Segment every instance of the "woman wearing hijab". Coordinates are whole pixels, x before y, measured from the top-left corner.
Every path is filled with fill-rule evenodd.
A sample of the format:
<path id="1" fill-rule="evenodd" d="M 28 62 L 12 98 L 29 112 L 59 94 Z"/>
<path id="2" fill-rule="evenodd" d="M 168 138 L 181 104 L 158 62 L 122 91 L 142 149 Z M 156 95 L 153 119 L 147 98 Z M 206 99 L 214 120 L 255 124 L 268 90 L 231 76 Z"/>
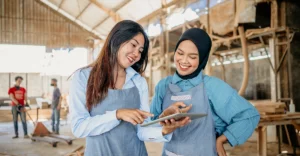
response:
<path id="1" fill-rule="evenodd" d="M 146 80 L 140 74 L 146 69 L 149 41 L 142 27 L 136 22 L 125 20 L 116 24 L 109 34 L 99 55 L 95 62 L 84 68 L 76 71 L 71 82 L 70 92 L 70 103 L 71 125 L 73 134 L 77 137 L 83 138 L 86 137 L 86 141 L 85 156 L 146 156 L 148 155 L 143 141 L 168 141 L 168 134 L 172 132 L 171 129 L 167 129 L 159 127 L 155 127 L 143 128 L 139 126 L 148 117 L 153 115 L 149 113 L 148 98 L 148 90 Z M 186 119 L 185 121 L 176 122 L 180 125 L 185 125 L 190 120 Z"/>
<path id="2" fill-rule="evenodd" d="M 180 108 L 187 106 L 183 112 L 196 113 L 204 113 L 208 116 L 198 119 L 196 119 L 186 126 L 176 129 L 174 129 L 174 119 L 160 123 L 164 126 L 174 130 L 171 140 L 164 144 L 163 155 L 172 156 L 170 155 L 197 156 L 223 156 L 227 155 L 222 145 L 227 141 L 233 146 L 242 144 L 251 136 L 259 121 L 260 117 L 256 109 L 246 100 L 242 97 L 232 88 L 228 84 L 217 78 L 205 75 L 202 72 L 206 65 L 211 47 L 211 39 L 205 31 L 197 28 L 193 28 L 186 31 L 180 38 L 176 46 L 174 60 L 176 67 L 176 73 L 161 80 L 156 87 L 155 92 L 151 106 L 151 111 L 154 115 L 154 119 L 178 112 Z"/>

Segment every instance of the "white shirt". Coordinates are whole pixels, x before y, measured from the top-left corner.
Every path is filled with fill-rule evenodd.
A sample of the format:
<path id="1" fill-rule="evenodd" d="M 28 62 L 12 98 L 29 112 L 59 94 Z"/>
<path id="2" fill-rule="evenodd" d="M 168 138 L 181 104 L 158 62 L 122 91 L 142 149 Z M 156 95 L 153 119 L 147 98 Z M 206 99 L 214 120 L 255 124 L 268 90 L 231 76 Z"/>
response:
<path id="1" fill-rule="evenodd" d="M 70 99 L 70 109 L 72 132 L 77 137 L 83 138 L 83 137 L 99 135 L 109 131 L 116 127 L 121 122 L 116 117 L 116 110 L 108 112 L 102 115 L 98 115 L 91 117 L 86 107 L 86 88 L 88 79 L 90 74 L 91 68 L 85 69 L 76 71 L 73 77 L 69 93 Z M 130 67 L 126 69 L 126 78 L 124 86 L 123 84 L 123 89 L 133 88 L 135 84 L 138 89 L 140 95 L 140 99 L 141 103 L 139 109 L 150 113 L 149 105 L 148 90 L 148 86 L 146 80 L 132 68 Z M 137 134 L 140 140 L 144 141 L 163 142 L 167 142 L 171 140 L 172 135 L 162 136 L 162 126 L 152 127 L 141 127 L 138 124 L 137 129 Z M 151 121 L 149 117 L 145 122 Z"/>

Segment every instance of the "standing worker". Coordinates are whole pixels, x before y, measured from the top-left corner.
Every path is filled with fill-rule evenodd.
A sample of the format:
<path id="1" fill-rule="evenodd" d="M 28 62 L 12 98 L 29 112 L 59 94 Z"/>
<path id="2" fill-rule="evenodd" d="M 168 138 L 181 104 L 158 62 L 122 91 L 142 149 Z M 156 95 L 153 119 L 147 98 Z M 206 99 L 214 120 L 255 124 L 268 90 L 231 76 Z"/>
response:
<path id="1" fill-rule="evenodd" d="M 23 79 L 21 76 L 17 76 L 16 78 L 15 76 L 15 86 L 9 89 L 8 93 L 12 101 L 11 106 L 12 104 L 12 112 L 14 125 L 15 135 L 13 138 L 14 139 L 18 138 L 18 116 L 19 114 L 22 122 L 24 133 L 24 138 L 29 138 L 28 134 L 27 133 L 27 128 L 26 117 L 25 106 L 24 108 L 27 98 L 26 88 L 20 87 L 20 86 Z"/>
<path id="2" fill-rule="evenodd" d="M 52 102 L 51 106 L 52 110 L 52 117 L 51 115 L 52 123 L 52 130 L 55 134 L 59 134 L 59 130 L 60 116 L 61 100 L 61 93 L 58 87 L 57 86 L 57 79 L 53 78 L 52 80 L 51 78 L 51 87 L 53 87 Z"/>

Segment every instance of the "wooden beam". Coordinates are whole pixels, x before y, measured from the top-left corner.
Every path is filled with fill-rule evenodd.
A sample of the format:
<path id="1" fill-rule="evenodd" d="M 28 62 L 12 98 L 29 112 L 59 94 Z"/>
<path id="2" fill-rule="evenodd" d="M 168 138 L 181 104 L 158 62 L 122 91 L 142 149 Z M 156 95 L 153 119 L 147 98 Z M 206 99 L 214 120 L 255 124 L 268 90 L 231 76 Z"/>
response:
<path id="1" fill-rule="evenodd" d="M 233 48 L 231 49 L 225 50 L 221 50 L 214 52 L 214 54 L 223 56 L 227 54 L 233 54 L 231 53 L 236 52 L 238 53 L 242 51 L 242 48 Z M 248 51 L 251 52 L 254 50 L 261 48 L 264 48 L 266 45 L 260 43 L 258 44 L 254 44 L 246 46 L 248 47 Z"/>
<path id="2" fill-rule="evenodd" d="M 115 12 L 116 12 L 129 3 L 131 0 L 125 0 L 125 1 L 121 3 L 121 4 L 116 7 Z M 91 29 L 93 30 L 95 29 L 99 26 L 109 18 L 111 17 L 109 16 L 106 17 L 106 18 L 102 20 Z"/>
<path id="3" fill-rule="evenodd" d="M 91 4 L 91 2 L 89 2 L 89 4 L 77 15 L 75 20 L 77 20 L 85 11 Z"/>
<path id="4" fill-rule="evenodd" d="M 62 4 L 66 1 L 64 0 L 62 0 L 58 6 L 58 9 L 57 10 L 61 9 Z"/>
<path id="5" fill-rule="evenodd" d="M 114 10 L 116 11 L 114 12 L 116 12 L 122 8 L 130 2 L 132 0 L 124 0 L 117 6 L 116 6 Z"/>
<path id="6" fill-rule="evenodd" d="M 107 8 L 97 1 L 95 0 L 90 0 L 90 2 L 94 4 L 99 8 L 105 12 L 116 22 L 120 21 L 121 20 L 119 15 L 111 9 Z"/>
<path id="7" fill-rule="evenodd" d="M 185 2 L 187 3 L 191 3 L 196 1 L 198 0 L 188 0 L 184 1 L 182 0 L 173 0 L 173 1 L 168 3 L 161 8 L 154 11 L 148 15 L 137 21 L 137 22 L 141 24 L 142 23 L 152 19 L 154 17 L 161 15 L 161 12 L 162 14 L 164 8 L 169 8 L 171 6 Z"/>

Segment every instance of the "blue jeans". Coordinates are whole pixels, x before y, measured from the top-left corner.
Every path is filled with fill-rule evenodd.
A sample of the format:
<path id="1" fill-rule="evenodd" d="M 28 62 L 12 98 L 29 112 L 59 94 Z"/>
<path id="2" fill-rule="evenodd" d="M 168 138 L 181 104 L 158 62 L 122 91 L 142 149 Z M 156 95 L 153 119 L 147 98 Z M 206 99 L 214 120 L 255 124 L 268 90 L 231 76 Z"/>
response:
<path id="1" fill-rule="evenodd" d="M 15 135 L 18 136 L 18 115 L 19 113 L 22 123 L 24 132 L 24 136 L 25 135 L 29 134 L 27 132 L 26 113 L 27 112 L 19 112 L 18 113 L 17 108 L 16 106 L 12 106 L 12 110 L 13 120 L 14 125 Z"/>
<path id="2" fill-rule="evenodd" d="M 57 108 L 52 108 L 52 117 L 51 115 L 52 123 L 52 131 L 56 133 L 59 133 L 60 116 L 60 110 L 55 109 Z"/>

